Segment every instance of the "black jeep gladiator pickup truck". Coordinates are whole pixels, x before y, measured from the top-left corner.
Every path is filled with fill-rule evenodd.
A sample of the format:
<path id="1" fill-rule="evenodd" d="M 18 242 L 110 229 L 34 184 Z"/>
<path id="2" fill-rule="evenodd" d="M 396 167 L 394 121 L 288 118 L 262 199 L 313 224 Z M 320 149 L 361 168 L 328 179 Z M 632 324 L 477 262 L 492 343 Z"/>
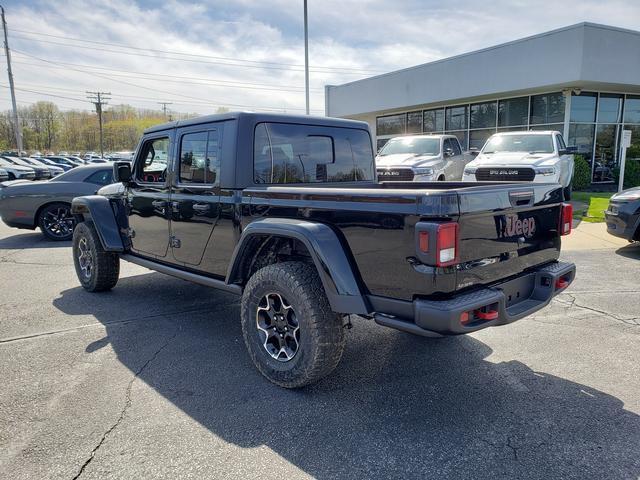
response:
<path id="1" fill-rule="evenodd" d="M 562 204 L 562 188 L 555 184 L 488 182 L 377 183 L 372 140 L 366 123 L 339 119 L 248 113 L 229 113 L 163 124 L 145 131 L 132 162 L 115 162 L 114 177 L 125 185 L 122 195 L 77 197 L 71 206 L 77 222 L 73 239 L 73 257 L 81 285 L 90 292 L 112 289 L 118 280 L 120 258 L 167 274 L 241 295 L 241 325 L 247 349 L 258 370 L 272 382 L 291 389 L 312 383 L 332 372 L 342 356 L 350 313 L 373 319 L 378 324 L 429 337 L 462 334 L 493 326 L 508 324 L 540 309 L 575 279 L 575 265 L 558 261 L 561 238 L 571 231 L 571 206 Z"/>

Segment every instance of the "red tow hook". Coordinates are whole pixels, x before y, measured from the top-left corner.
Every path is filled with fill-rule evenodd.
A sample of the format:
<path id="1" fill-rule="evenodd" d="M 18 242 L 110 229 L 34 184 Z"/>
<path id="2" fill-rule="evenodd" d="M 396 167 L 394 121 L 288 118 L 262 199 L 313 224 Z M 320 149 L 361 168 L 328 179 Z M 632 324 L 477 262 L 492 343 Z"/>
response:
<path id="1" fill-rule="evenodd" d="M 479 319 L 486 320 L 493 320 L 499 317 L 499 312 L 496 310 L 490 310 L 486 312 L 484 312 L 480 310 L 475 310 L 474 313 Z"/>
<path id="2" fill-rule="evenodd" d="M 563 278 L 559 278 L 556 282 L 555 285 L 556 289 L 560 290 L 565 288 L 569 285 L 569 281 Z"/>

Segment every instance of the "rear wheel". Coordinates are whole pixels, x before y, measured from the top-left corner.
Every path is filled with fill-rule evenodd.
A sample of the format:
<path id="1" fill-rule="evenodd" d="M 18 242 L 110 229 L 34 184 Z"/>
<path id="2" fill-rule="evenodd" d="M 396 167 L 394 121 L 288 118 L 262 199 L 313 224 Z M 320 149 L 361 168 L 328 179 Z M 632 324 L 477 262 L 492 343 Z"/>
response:
<path id="1" fill-rule="evenodd" d="M 298 388 L 318 381 L 333 371 L 340 361 L 345 345 L 345 335 L 341 316 L 332 311 L 320 280 L 314 267 L 302 262 L 287 262 L 265 266 L 251 277 L 244 290 L 241 307 L 241 318 L 243 335 L 250 357 L 257 368 L 269 381 L 286 388 Z"/>
<path id="2" fill-rule="evenodd" d="M 116 285 L 119 275 L 119 258 L 117 254 L 113 252 L 108 252 L 104 250 L 94 226 L 86 222 L 82 222 L 77 225 L 73 234 L 73 255 L 75 268 L 77 276 L 83 288 L 91 292 L 96 292 L 110 290 Z"/>
<path id="3" fill-rule="evenodd" d="M 440 175 L 438 178 L 438 181 L 445 181 L 445 177 L 444 175 Z"/>
<path id="4" fill-rule="evenodd" d="M 8 172 L 9 181 L 10 180 L 15 180 L 16 178 L 14 174 L 10 172 Z"/>
<path id="5" fill-rule="evenodd" d="M 70 240 L 72 238 L 75 220 L 71 212 L 70 205 L 63 203 L 53 203 L 43 208 L 40 213 L 38 219 L 38 225 L 45 237 L 51 240 L 58 241 Z"/>

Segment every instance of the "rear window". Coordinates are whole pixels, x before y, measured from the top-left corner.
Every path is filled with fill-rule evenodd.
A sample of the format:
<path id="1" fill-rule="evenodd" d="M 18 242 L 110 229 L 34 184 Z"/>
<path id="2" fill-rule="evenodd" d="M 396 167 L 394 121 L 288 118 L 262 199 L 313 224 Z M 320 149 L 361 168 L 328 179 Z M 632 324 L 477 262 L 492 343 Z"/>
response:
<path id="1" fill-rule="evenodd" d="M 356 181 L 374 181 L 373 151 L 369 134 L 364 130 L 275 123 L 261 123 L 256 126 L 254 141 L 254 182 L 260 184 L 351 182 Z"/>

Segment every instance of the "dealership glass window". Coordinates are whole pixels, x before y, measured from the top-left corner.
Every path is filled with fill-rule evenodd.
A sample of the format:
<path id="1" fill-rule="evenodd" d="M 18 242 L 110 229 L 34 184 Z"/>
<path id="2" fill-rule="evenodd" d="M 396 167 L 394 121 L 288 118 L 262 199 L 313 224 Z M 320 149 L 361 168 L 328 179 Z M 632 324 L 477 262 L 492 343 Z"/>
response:
<path id="1" fill-rule="evenodd" d="M 438 132 L 442 132 L 444 129 L 444 109 L 433 109 L 424 111 L 423 116 L 423 130 L 425 133 Z"/>
<path id="2" fill-rule="evenodd" d="M 619 123 L 621 119 L 623 96 L 618 94 L 601 94 L 598 104 L 598 112 L 597 121 L 601 123 Z"/>
<path id="3" fill-rule="evenodd" d="M 529 105 L 529 97 L 520 97 L 508 99 L 498 101 L 498 127 L 505 127 L 521 125 L 528 125 Z"/>
<path id="4" fill-rule="evenodd" d="M 469 132 L 469 149 L 475 149 L 480 150 L 488 138 L 495 133 L 495 129 L 482 129 L 480 130 L 473 130 Z"/>
<path id="5" fill-rule="evenodd" d="M 570 124 L 568 133 L 567 144 L 570 146 L 574 146 L 578 149 L 576 153 L 582 155 L 591 164 L 593 153 L 593 145 L 595 133 L 595 124 Z"/>
<path id="6" fill-rule="evenodd" d="M 640 96 L 636 96 L 628 95 L 625 100 L 624 107 L 624 123 L 640 124 Z"/>
<path id="7" fill-rule="evenodd" d="M 411 134 L 417 134 L 422 133 L 422 125 L 423 115 L 421 111 L 415 112 L 409 112 L 407 115 L 407 124 L 406 133 Z"/>
<path id="8" fill-rule="evenodd" d="M 397 115 L 392 115 L 380 117 L 377 117 L 377 126 L 376 124 L 377 135 L 400 135 L 405 134 L 406 130 L 406 122 L 407 118 L 406 114 L 395 114 Z"/>
<path id="9" fill-rule="evenodd" d="M 496 127 L 496 101 L 484 103 L 474 104 L 470 105 L 470 128 L 481 128 Z"/>
<path id="10" fill-rule="evenodd" d="M 631 130 L 631 146 L 627 148 L 626 155 L 626 160 L 632 160 L 640 162 L 640 125 L 625 125 L 624 130 Z"/>
<path id="11" fill-rule="evenodd" d="M 468 105 L 463 106 L 447 107 L 445 110 L 445 130 L 449 131 L 452 130 L 458 130 L 467 129 Z"/>
<path id="12" fill-rule="evenodd" d="M 572 94 L 571 98 L 570 121 L 573 122 L 595 122 L 596 115 L 597 93 L 582 93 L 579 95 Z"/>
<path id="13" fill-rule="evenodd" d="M 563 122 L 564 120 L 565 108 L 565 102 L 564 95 L 560 92 L 541 95 L 536 95 L 531 97 L 531 107 L 530 124 L 545 124 Z"/>
<path id="14" fill-rule="evenodd" d="M 596 129 L 596 140 L 595 145 L 594 160 L 592 168 L 592 182 L 606 182 L 613 181 L 613 170 L 616 165 L 616 151 L 619 129 L 619 125 L 613 124 L 599 124 Z"/>

